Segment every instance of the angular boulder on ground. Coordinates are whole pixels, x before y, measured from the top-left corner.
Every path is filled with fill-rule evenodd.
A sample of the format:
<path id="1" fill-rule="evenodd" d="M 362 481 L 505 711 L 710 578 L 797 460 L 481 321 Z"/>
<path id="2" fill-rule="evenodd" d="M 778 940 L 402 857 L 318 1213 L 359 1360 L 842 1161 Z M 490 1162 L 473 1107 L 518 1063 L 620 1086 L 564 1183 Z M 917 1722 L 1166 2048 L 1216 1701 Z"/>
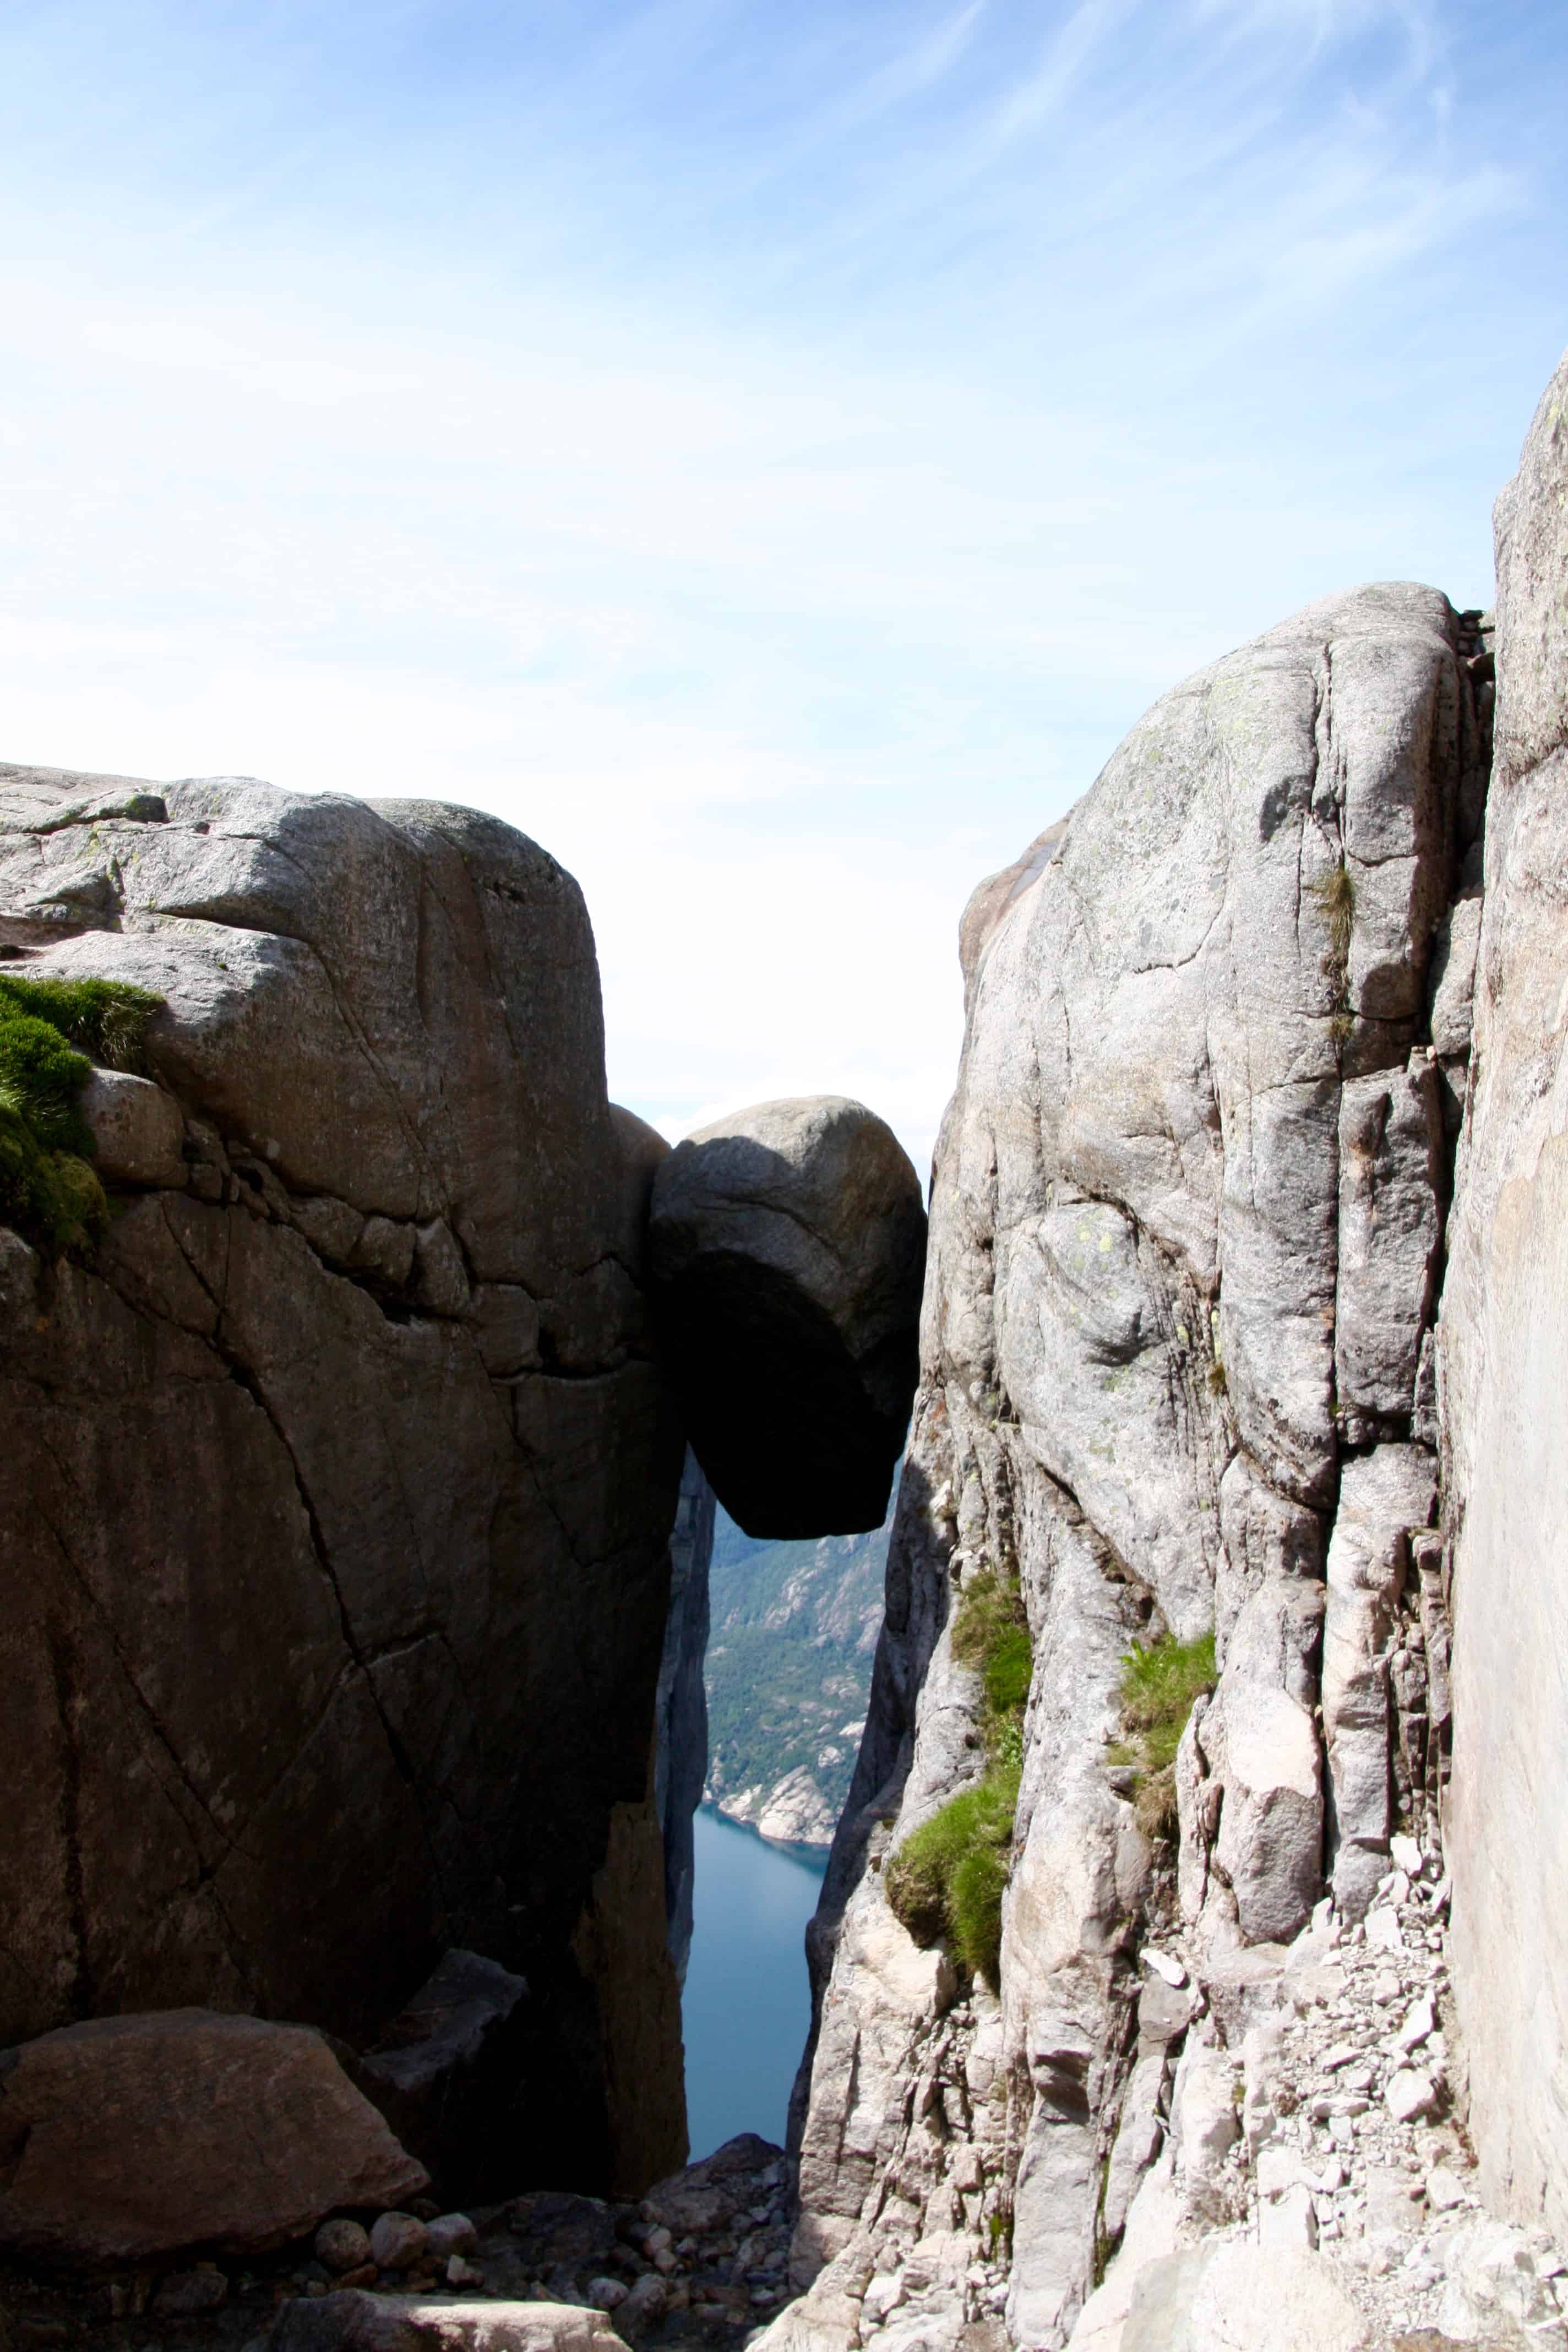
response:
<path id="1" fill-rule="evenodd" d="M 863 1531 L 881 1525 L 892 1472 L 904 1439 L 917 1372 L 917 1332 L 924 1261 L 925 1221 L 918 1176 L 889 1128 L 860 1104 L 833 1096 L 761 1103 L 684 1140 L 657 1169 L 651 1211 L 651 1265 L 658 1330 L 679 1391 L 691 1444 L 721 1502 L 749 1535 L 786 1538 Z"/>
<path id="2" fill-rule="evenodd" d="M 529 2024 L 526 1981 L 479 1954 L 454 1949 L 446 1955 L 429 1979 L 390 2023 L 355 2069 L 358 2081 L 404 2143 L 431 2171 L 446 2194 L 460 2197 L 503 2178 L 514 2154 L 517 2127 L 515 2102 Z"/>
<path id="3" fill-rule="evenodd" d="M 158 993 L 142 1078 L 90 1090 L 114 1214 L 91 1255 L 54 1263 L 16 1233 L 0 1234 L 0 2041 L 17 2041 L 89 2013 L 205 2002 L 314 2021 L 357 2046 L 410 1998 L 447 1948 L 480 1950 L 530 1982 L 537 2023 L 531 2112 L 547 2113 L 557 2177 L 636 2190 L 683 2155 L 679 2022 L 648 1766 L 681 1445 L 626 1237 L 642 1208 L 607 1103 L 593 936 L 577 886 L 542 849 L 493 818 L 457 807 L 286 793 L 241 779 L 163 785 L 0 767 L 0 937 L 8 981 L 110 979 Z"/>
<path id="4" fill-rule="evenodd" d="M 307 2028 L 188 2010 L 102 2019 L 59 2030 L 0 2055 L 0 2243 L 8 2252 L 47 2263 L 76 2266 L 137 2264 L 198 2245 L 241 2254 L 264 2250 L 301 2235 L 334 2209 L 395 2205 L 429 2186 L 426 2169 L 395 2141 L 384 2119 L 350 2083 L 321 2035 Z"/>

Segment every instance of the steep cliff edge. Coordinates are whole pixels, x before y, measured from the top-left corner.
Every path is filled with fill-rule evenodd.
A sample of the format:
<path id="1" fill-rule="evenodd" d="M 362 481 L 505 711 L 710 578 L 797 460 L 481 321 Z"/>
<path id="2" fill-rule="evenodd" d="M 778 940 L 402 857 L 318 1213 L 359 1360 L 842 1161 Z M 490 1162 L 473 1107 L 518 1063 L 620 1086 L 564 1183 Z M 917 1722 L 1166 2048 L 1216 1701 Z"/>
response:
<path id="1" fill-rule="evenodd" d="M 1490 2195 L 1568 2237 L 1568 1814 L 1560 1800 L 1568 1757 L 1568 1490 L 1561 1403 L 1568 1380 L 1568 360 L 1549 385 L 1497 514 L 1499 717 L 1476 983 L 1474 1093 L 1461 1146 L 1442 1324 L 1441 1366 L 1454 1599 L 1454 1778 L 1447 1844 L 1455 1880 L 1454 1978 L 1468 2053 L 1471 2122 Z"/>
<path id="2" fill-rule="evenodd" d="M 1319 604 L 1169 694 L 1133 731 L 1065 826 L 979 894 L 964 929 L 970 997 L 963 1066 L 936 1153 L 919 1395 L 888 1568 L 887 1614 L 865 1739 L 812 1938 L 819 2022 L 800 2092 L 797 2282 L 816 2287 L 777 2327 L 795 2339 L 859 2342 L 994 2322 L 1026 2345 L 1065 2344 L 1165 2135 L 1173 2053 L 1239 2047 L 1254 1985 L 1278 1979 L 1328 1886 L 1350 1934 L 1389 1878 L 1396 1824 L 1431 1844 L 1441 1762 L 1440 1688 L 1424 1661 L 1442 1645 L 1433 1343 L 1451 1150 L 1464 1097 L 1472 911 L 1488 774 L 1490 656 L 1478 625 L 1433 590 L 1394 583 Z M 994 1985 L 954 1962 L 955 1936 L 888 1897 L 894 1860 L 937 1821 L 1005 1842 Z M 1127 1719 L 1127 1654 L 1194 1661 L 1212 1635 L 1216 1655 L 1174 1766 L 1142 1770 Z M 1026 1623 L 1033 1671 L 1013 1744 L 963 1620 L 1005 1601 Z M 1140 1951 L 1154 1935 L 1182 1939 L 1204 1997 L 1162 2033 L 1140 1994 Z"/>
<path id="3" fill-rule="evenodd" d="M 359 2041 L 401 2007 L 446 1945 L 469 1946 L 526 1976 L 532 1996 L 531 2098 L 551 2116 L 547 2144 L 520 2160 L 559 2183 L 638 2189 L 684 2153 L 678 1995 L 665 1944 L 664 1865 L 650 1767 L 681 1441 L 643 1328 L 637 1179 L 611 1126 L 592 934 L 576 885 L 533 843 L 473 811 L 289 794 L 233 779 L 161 785 L 7 767 L 0 774 L 0 972 L 133 982 L 159 995 L 142 1091 L 173 1144 L 137 1157 L 110 1115 L 137 1081 L 102 1081 L 100 1155 L 113 1215 L 93 1252 L 58 1260 L 0 1229 L 0 1777 L 10 1793 L 0 1823 L 0 2045 L 81 2017 L 192 2003 L 307 2021 Z"/>

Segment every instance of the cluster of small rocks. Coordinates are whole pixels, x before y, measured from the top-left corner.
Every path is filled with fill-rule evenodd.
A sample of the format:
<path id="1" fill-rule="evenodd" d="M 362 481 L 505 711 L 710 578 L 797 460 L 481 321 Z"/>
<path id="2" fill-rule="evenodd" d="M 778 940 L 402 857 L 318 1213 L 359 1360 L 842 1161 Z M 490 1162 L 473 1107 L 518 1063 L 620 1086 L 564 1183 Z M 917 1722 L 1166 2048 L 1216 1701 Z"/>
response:
<path id="1" fill-rule="evenodd" d="M 1326 1900 L 1276 1969 L 1258 1968 L 1243 1992 L 1217 1990 L 1218 2019 L 1197 2014 L 1172 2100 L 1184 2241 L 1243 2236 L 1268 2247 L 1331 2256 L 1377 2343 L 1510 2342 L 1520 2330 L 1547 2352 L 1568 2352 L 1568 2266 L 1543 2233 L 1516 2229 L 1485 2215 L 1476 2186 L 1473 2158 L 1457 2113 L 1447 2036 L 1448 1979 L 1444 1950 L 1448 1887 L 1436 1855 L 1396 1835 L 1388 1871 L 1363 1921 L 1342 1924 Z"/>
<path id="2" fill-rule="evenodd" d="M 520 2303 L 605 2314 L 616 2333 L 637 2344 L 673 2347 L 739 2344 L 786 2300 L 788 2174 L 782 2148 L 747 2134 L 658 2185 L 637 2204 L 542 2190 L 463 2212 L 444 2211 L 426 2197 L 375 2215 L 340 2213 L 324 2220 L 303 2245 L 247 2261 L 126 2273 L 78 2287 L 19 2276 L 8 2292 L 14 2313 L 11 2351 L 80 2342 L 144 2352 L 176 2342 L 264 2352 L 300 2305 L 320 2305 L 330 2342 L 331 2313 L 342 2312 L 342 2343 L 354 2342 L 371 2300 L 416 2319 L 429 2298 L 485 2337 L 488 2313 L 502 2322 Z"/>
<path id="3" fill-rule="evenodd" d="M 473 2214 L 473 2238 L 463 2252 L 465 2293 L 597 2308 L 610 2316 L 618 2334 L 679 2344 L 687 2327 L 745 2330 L 772 2315 L 786 2294 L 784 2273 L 788 2249 L 787 2169 L 783 2149 L 753 2135 L 743 2135 L 654 2188 L 637 2203 L 615 2203 L 556 2192 L 537 2192 Z"/>

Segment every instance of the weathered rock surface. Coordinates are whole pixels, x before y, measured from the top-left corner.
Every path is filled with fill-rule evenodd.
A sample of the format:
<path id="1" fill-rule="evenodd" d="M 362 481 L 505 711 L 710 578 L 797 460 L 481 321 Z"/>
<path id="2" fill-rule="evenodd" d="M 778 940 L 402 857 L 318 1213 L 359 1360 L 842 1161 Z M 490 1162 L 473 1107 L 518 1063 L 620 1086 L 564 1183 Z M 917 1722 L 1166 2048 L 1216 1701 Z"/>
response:
<path id="1" fill-rule="evenodd" d="M 722 1504 L 747 1534 L 800 1538 L 879 1528 L 914 1391 L 925 1223 L 918 1177 L 889 1129 L 862 1106 L 834 1096 L 756 1105 L 686 1139 L 658 1167 L 649 1235 L 656 1313 L 694 1450 Z"/>
<path id="2" fill-rule="evenodd" d="M 1471 2119 L 1489 2194 L 1511 2212 L 1568 2231 L 1568 1815 L 1558 1796 L 1568 1765 L 1568 1459 L 1560 1405 L 1568 1368 L 1568 360 L 1549 386 L 1527 438 L 1518 475 L 1497 504 L 1497 755 L 1486 830 L 1485 895 L 1475 976 L 1473 1087 L 1459 1155 L 1441 1332 L 1448 1527 L 1452 1538 L 1454 1774 L 1448 1842 L 1455 1884 L 1455 1979 L 1469 2059 Z"/>
<path id="3" fill-rule="evenodd" d="M 1265 2345 L 1273 2352 L 1359 2352 L 1369 2342 L 1366 2327 L 1332 2264 L 1316 2253 L 1210 2242 L 1147 2265 L 1140 2278 L 1121 2339 L 1121 2352 L 1258 2352 Z"/>
<path id="4" fill-rule="evenodd" d="M 91 1262 L 47 1266 L 7 1233 L 0 1289 L 0 1559 L 5 1563 L 0 1636 L 0 1883 L 7 1891 L 0 2036 L 15 2041 L 87 2014 L 193 2001 L 308 2019 L 357 2042 L 399 2008 L 449 1946 L 479 1950 L 529 1980 L 538 2025 L 531 2059 L 557 2178 L 637 2189 L 683 2153 L 677 1990 L 665 1949 L 662 1854 L 650 1786 L 651 1738 L 680 1447 L 625 1239 L 640 1214 L 606 1103 L 593 940 L 576 885 L 533 843 L 471 810 L 289 794 L 239 779 L 160 785 L 0 768 L 0 934 L 14 971 L 132 980 L 166 998 L 150 1037 L 151 1093 L 182 1115 L 182 1187 L 163 1160 L 107 1155 L 118 1214 Z"/>
<path id="5" fill-rule="evenodd" d="M 426 2169 L 398 2145 L 383 2119 L 349 2081 L 321 2035 L 308 2029 L 188 2010 L 102 2019 L 57 2031 L 0 2055 L 0 2242 L 9 2252 L 56 2264 L 131 2264 L 200 2245 L 238 2253 L 268 2248 L 306 2232 L 332 2208 L 392 2205 L 427 2188 Z"/>
<path id="6" fill-rule="evenodd" d="M 943 2343 L 1004 2312 L 1010 2338 L 1040 2348 L 1066 2343 L 1105 2254 L 1102 2182 L 1127 2225 L 1170 2118 L 1187 2225 L 1211 2230 L 1229 2213 L 1241 2043 L 1276 2002 L 1287 1950 L 1323 1894 L 1322 1862 L 1382 1881 L 1396 1807 L 1425 1820 L 1429 1788 L 1426 1574 L 1434 1474 L 1431 1335 L 1447 1185 L 1443 1086 L 1429 1029 L 1429 985 L 1462 962 L 1451 923 L 1442 974 L 1428 962 L 1481 823 L 1488 749 L 1483 639 L 1437 593 L 1395 583 L 1327 599 L 1184 684 L 1141 721 L 1064 827 L 979 891 L 964 927 L 968 1006 L 963 1063 L 936 1154 L 919 1396 L 888 1567 L 887 1615 L 860 1758 L 812 1935 L 819 2022 L 798 2098 L 802 2210 L 795 2258 L 806 2299 L 776 2326 L 868 2341 L 908 2323 Z M 881 1892 L 883 1856 L 984 1768 L 981 1690 L 948 1647 L 952 1597 L 984 1570 L 1018 1581 L 1035 1654 L 1001 1950 L 1001 2002 L 912 1945 Z M 1110 1764 L 1126 1650 L 1167 1632 L 1188 1643 L 1215 1633 L 1219 1685 L 1193 1710 L 1176 1774 L 1182 1824 L 1179 1889 L 1206 2042 L 1227 2088 L 1207 2129 L 1196 2056 L 1176 2057 L 1189 2018 L 1134 2038 L 1138 1945 L 1154 1922 L 1169 1937 L 1179 1887 L 1132 1816 L 1131 1773 Z M 1325 1622 L 1344 1672 L 1333 1790 L 1318 1723 Z M 1381 1774 L 1352 1772 L 1355 1736 L 1376 1713 Z"/>

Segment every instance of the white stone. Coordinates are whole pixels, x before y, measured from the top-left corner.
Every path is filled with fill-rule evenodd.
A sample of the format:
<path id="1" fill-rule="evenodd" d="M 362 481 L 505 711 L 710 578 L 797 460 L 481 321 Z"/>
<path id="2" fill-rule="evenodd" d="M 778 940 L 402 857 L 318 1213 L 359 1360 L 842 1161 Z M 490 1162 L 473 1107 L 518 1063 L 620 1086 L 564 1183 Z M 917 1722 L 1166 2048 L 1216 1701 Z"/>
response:
<path id="1" fill-rule="evenodd" d="M 1444 2333 L 1465 2341 L 1505 2332 L 1510 2325 L 1531 2328 L 1558 2318 L 1557 2301 L 1537 2273 L 1535 2253 L 1526 2234 L 1493 2219 L 1482 2219 L 1458 2231 L 1446 2248 L 1445 2263 L 1447 2281 L 1437 2321 Z"/>
<path id="2" fill-rule="evenodd" d="M 1446 2165 L 1436 2164 L 1427 2171 L 1425 2184 L 1426 2199 L 1434 2213 L 1446 2213 L 1455 2210 L 1466 2201 L 1467 2190 L 1458 2177 Z"/>
<path id="3" fill-rule="evenodd" d="M 1298 2184 L 1275 2200 L 1261 2206 L 1258 2214 L 1258 2240 L 1259 2245 L 1274 2249 L 1315 2250 L 1318 2242 L 1318 2229 L 1311 2194 L 1303 2182 Z"/>
<path id="4" fill-rule="evenodd" d="M 1180 1960 L 1152 1946 L 1145 1945 L 1142 1949 L 1140 1956 L 1143 1963 L 1173 1988 L 1179 1989 L 1188 1982 L 1188 1971 Z"/>
<path id="5" fill-rule="evenodd" d="M 1406 2124 L 1429 2115 L 1436 2105 L 1436 2091 L 1431 2076 L 1419 2069 L 1403 2068 L 1395 2072 L 1386 2087 L 1384 2097 L 1389 2113 L 1396 2123 Z"/>
<path id="6" fill-rule="evenodd" d="M 1394 1953 L 1402 1952 L 1405 1948 L 1404 1938 L 1396 1912 L 1390 1906 L 1375 1908 L 1368 1913 L 1365 1922 L 1365 1938 L 1368 1945 Z"/>
<path id="7" fill-rule="evenodd" d="M 1436 2021 L 1433 2005 L 1429 1998 L 1424 1996 L 1413 2004 L 1396 2037 L 1398 2046 L 1405 2051 L 1413 2051 L 1434 2033 Z"/>
<path id="8" fill-rule="evenodd" d="M 1389 1847 L 1392 1861 L 1413 1880 L 1418 1878 L 1423 1867 L 1423 1858 L 1420 1847 L 1415 1839 L 1403 1832 L 1395 1832 L 1390 1837 Z"/>

